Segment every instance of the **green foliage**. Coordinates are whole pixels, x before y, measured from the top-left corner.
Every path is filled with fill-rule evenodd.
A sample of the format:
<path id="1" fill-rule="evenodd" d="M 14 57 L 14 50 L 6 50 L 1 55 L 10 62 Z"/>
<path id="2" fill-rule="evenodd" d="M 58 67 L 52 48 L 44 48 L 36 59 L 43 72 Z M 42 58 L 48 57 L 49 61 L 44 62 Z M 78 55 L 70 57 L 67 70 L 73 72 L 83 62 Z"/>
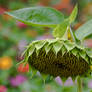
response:
<path id="1" fill-rule="evenodd" d="M 77 15 L 78 10 L 77 5 L 76 5 L 74 9 L 69 18 L 63 21 L 64 17 L 63 17 L 62 13 L 59 13 L 61 12 L 55 10 L 51 8 L 45 7 L 36 7 L 26 8 L 18 10 L 12 12 L 8 12 L 7 14 L 23 22 L 27 24 L 33 25 L 46 26 L 52 27 L 53 25 L 53 27 L 56 26 L 56 27 L 53 33 L 54 37 L 59 37 L 59 38 L 63 37 L 63 36 L 67 30 L 67 29 L 70 25 L 75 19 Z"/>
<path id="2" fill-rule="evenodd" d="M 27 24 L 32 25 L 46 26 L 50 26 L 51 27 L 56 26 L 56 25 L 61 23 L 64 19 L 64 18 L 63 14 L 56 10 L 52 8 L 46 7 L 30 7 L 32 8 L 28 8 L 20 9 L 15 11 L 9 12 L 7 12 L 5 13 L 17 19 L 18 20 L 19 20 Z"/>
<path id="3" fill-rule="evenodd" d="M 77 30 L 76 30 L 75 34 L 78 40 L 82 40 L 86 38 L 84 37 L 88 37 L 87 36 L 92 34 L 92 20 L 89 21 L 82 26 Z"/>
<path id="4" fill-rule="evenodd" d="M 70 24 L 75 21 L 76 18 L 78 13 L 78 9 L 77 5 L 76 5 L 69 18 L 69 20 Z"/>
<path id="5" fill-rule="evenodd" d="M 64 35 L 66 31 L 68 26 L 69 26 L 69 20 L 65 20 L 55 28 L 53 32 L 53 36 L 56 37 L 60 38 L 64 36 L 62 35 Z"/>
<path id="6" fill-rule="evenodd" d="M 57 25 L 57 27 L 55 28 L 53 33 L 54 37 L 59 37 L 59 38 L 63 37 L 66 32 L 67 30 L 68 32 L 68 28 L 70 28 L 71 23 L 74 22 L 74 21 L 76 18 L 78 11 L 77 4 L 74 9 L 68 19 L 64 20 L 61 24 Z"/>

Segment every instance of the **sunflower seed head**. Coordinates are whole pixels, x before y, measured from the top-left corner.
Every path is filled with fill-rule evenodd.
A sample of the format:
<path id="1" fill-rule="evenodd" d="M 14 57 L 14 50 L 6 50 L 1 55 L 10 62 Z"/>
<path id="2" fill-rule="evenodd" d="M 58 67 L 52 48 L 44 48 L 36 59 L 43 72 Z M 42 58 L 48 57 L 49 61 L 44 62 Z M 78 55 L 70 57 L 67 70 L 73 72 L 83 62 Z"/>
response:
<path id="1" fill-rule="evenodd" d="M 67 78 L 68 77 L 74 77 L 78 75 L 84 75 L 88 72 L 89 68 L 89 65 L 92 61 L 92 57 L 88 52 L 83 46 L 80 46 L 75 43 L 68 41 L 70 40 L 54 39 L 50 40 L 52 39 L 48 40 L 42 40 L 34 42 L 31 43 L 28 47 L 26 52 L 30 52 L 26 55 L 25 59 L 27 57 L 30 64 L 36 69 L 43 73 L 48 74 L 49 74 L 55 77 L 58 76 Z"/>

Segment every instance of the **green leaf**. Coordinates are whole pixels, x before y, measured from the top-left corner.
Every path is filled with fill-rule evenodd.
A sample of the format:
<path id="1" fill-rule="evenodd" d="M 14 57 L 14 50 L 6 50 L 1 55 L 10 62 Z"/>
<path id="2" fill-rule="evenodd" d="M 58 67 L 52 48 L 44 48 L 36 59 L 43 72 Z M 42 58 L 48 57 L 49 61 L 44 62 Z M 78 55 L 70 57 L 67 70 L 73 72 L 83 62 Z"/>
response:
<path id="1" fill-rule="evenodd" d="M 25 22 L 23 23 L 31 25 L 46 26 L 52 27 L 56 26 L 56 25 L 61 23 L 64 19 L 64 17 L 62 13 L 52 8 L 48 7 L 32 7 L 28 8 L 25 8 L 10 12 L 6 12 L 6 14 L 7 14 L 22 22 Z"/>
<path id="2" fill-rule="evenodd" d="M 86 38 L 87 36 L 92 34 L 92 19 L 86 23 L 78 29 L 75 31 L 75 35 L 78 40 L 82 40 Z"/>
<path id="3" fill-rule="evenodd" d="M 61 24 L 57 25 L 58 26 L 54 29 L 53 34 L 54 37 L 59 38 L 63 37 L 63 35 L 64 35 L 66 31 L 68 26 L 69 26 L 69 20 L 64 20 Z"/>
<path id="4" fill-rule="evenodd" d="M 78 13 L 78 9 L 77 5 L 76 5 L 69 18 L 69 20 L 70 24 L 75 21 L 76 18 Z"/>
<path id="5" fill-rule="evenodd" d="M 92 58 L 92 48 L 86 48 L 86 52 L 88 55 L 88 56 Z"/>
<path id="6" fill-rule="evenodd" d="M 58 24 L 56 28 L 55 28 L 53 32 L 53 36 L 59 38 L 63 37 L 64 35 L 67 31 L 70 25 L 76 18 L 78 11 L 77 4 L 74 9 L 69 18 L 64 20 L 61 24 Z M 65 38 L 65 37 L 64 36 L 64 38 Z"/>

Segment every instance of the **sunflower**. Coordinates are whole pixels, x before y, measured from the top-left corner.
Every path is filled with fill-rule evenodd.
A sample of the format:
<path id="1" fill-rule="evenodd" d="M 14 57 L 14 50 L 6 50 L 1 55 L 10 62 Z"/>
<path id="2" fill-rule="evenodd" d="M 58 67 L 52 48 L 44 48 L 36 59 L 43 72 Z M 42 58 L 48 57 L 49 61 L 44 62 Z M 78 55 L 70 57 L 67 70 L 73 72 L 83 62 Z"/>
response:
<path id="1" fill-rule="evenodd" d="M 66 78 L 71 77 L 75 77 L 79 75 L 82 76 L 88 76 L 90 73 L 90 66 L 92 59 L 92 57 L 86 52 L 88 52 L 88 48 L 86 48 L 82 46 L 68 40 L 58 39 L 48 39 L 44 40 L 40 40 L 32 42 L 28 47 L 25 53 L 26 53 L 26 60 L 27 58 L 31 66 L 38 70 L 42 73 L 49 74 L 55 77 L 60 76 L 62 79 L 62 77 Z"/>
<path id="2" fill-rule="evenodd" d="M 63 79 L 68 79 L 66 78 L 71 77 L 75 79 L 77 76 L 78 92 L 82 92 L 82 88 L 81 83 L 80 76 L 83 77 L 89 76 L 91 74 L 92 66 L 92 49 L 85 47 L 81 44 L 82 40 L 89 35 L 90 35 L 90 32 L 89 32 L 92 28 L 90 27 L 92 23 L 92 20 L 90 21 L 77 31 L 77 33 L 73 33 L 71 29 L 71 24 L 76 18 L 78 10 L 77 5 L 76 5 L 73 11 L 69 17 L 70 18 L 64 19 L 64 18 L 61 12 L 59 12 L 51 8 L 45 7 L 36 7 L 28 8 L 17 10 L 13 12 L 5 12 L 9 15 L 27 24 L 42 26 L 54 27 L 53 36 L 56 38 L 52 39 L 40 40 L 34 41 L 28 45 L 23 55 L 25 55 L 25 57 L 23 61 L 25 63 L 29 62 L 29 63 L 34 70 L 34 68 L 39 71 L 43 74 L 50 75 L 55 77 L 59 76 Z M 82 34 L 82 35 L 79 34 L 83 33 Z M 85 31 L 82 31 L 83 30 Z"/>

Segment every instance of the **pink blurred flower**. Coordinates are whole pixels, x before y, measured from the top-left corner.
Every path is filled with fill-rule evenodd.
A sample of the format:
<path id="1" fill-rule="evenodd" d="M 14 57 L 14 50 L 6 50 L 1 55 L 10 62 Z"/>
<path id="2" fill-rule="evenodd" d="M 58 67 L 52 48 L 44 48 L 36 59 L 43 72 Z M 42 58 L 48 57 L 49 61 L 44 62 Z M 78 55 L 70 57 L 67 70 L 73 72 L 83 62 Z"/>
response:
<path id="1" fill-rule="evenodd" d="M 10 78 L 10 81 L 11 85 L 15 87 L 20 85 L 26 81 L 27 79 L 25 76 L 21 75 L 17 75 L 16 77 Z"/>
<path id="2" fill-rule="evenodd" d="M 0 7 L 0 15 L 4 14 L 5 10 L 5 9 Z"/>
<path id="3" fill-rule="evenodd" d="M 64 86 L 72 86 L 73 84 L 72 78 L 70 77 L 65 81 Z M 55 78 L 55 80 L 58 84 L 62 86 L 63 84 L 63 83 L 60 77 L 59 76 Z"/>
<path id="4" fill-rule="evenodd" d="M 61 78 L 59 76 L 55 78 L 55 80 L 59 85 L 63 85 Z"/>
<path id="5" fill-rule="evenodd" d="M 5 86 L 1 85 L 0 86 L 0 92 L 7 92 L 7 88 Z"/>
<path id="6" fill-rule="evenodd" d="M 41 40 L 48 39 L 52 39 L 53 38 L 52 35 L 48 34 L 46 35 L 45 35 L 37 37 L 37 40 Z"/>
<path id="7" fill-rule="evenodd" d="M 92 48 L 92 39 L 88 39 L 90 40 L 87 40 L 84 42 L 85 46 Z"/>
<path id="8" fill-rule="evenodd" d="M 91 79 L 88 83 L 88 88 L 92 88 L 92 81 Z"/>
<path id="9" fill-rule="evenodd" d="M 20 42 L 19 42 L 17 47 L 18 49 L 17 48 L 18 52 L 17 50 L 17 56 L 16 57 L 17 61 L 22 61 L 24 58 L 24 56 L 21 56 L 21 52 L 22 54 L 23 52 L 24 51 L 26 46 L 27 46 L 27 41 L 25 40 L 20 40 Z"/>
<path id="10" fill-rule="evenodd" d="M 16 25 L 20 28 L 26 28 L 27 26 L 27 25 L 21 22 L 17 21 Z"/>
<path id="11" fill-rule="evenodd" d="M 64 86 L 72 86 L 73 84 L 72 78 L 70 76 L 67 81 L 66 79 L 66 83 L 65 81 Z"/>

